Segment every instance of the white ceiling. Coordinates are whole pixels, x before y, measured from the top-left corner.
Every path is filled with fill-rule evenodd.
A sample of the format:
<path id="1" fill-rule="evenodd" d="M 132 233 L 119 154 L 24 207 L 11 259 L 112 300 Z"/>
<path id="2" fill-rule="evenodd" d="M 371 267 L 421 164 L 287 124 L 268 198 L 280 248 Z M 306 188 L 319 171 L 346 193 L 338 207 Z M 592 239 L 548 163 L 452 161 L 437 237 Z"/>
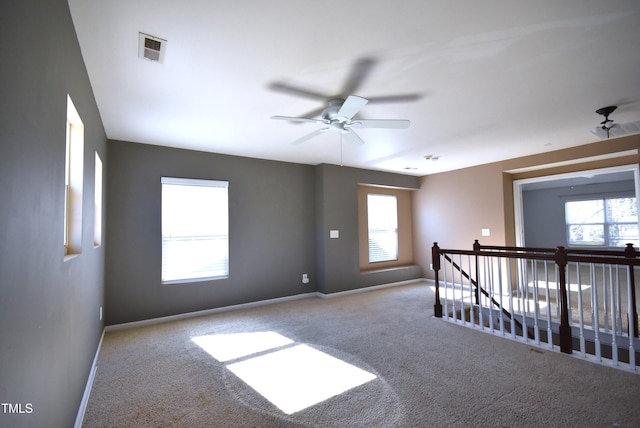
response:
<path id="1" fill-rule="evenodd" d="M 640 120 L 640 0 L 463 1 L 459 0 L 344 1 L 252 0 L 219 1 L 205 0 L 68 0 L 82 51 L 108 138 L 306 164 L 341 163 L 340 133 L 328 132 L 297 146 L 290 142 L 319 128 L 317 124 L 270 120 L 271 115 L 300 116 L 325 105 L 324 101 L 287 94 L 269 87 L 277 82 L 327 94 L 340 94 L 359 59 L 373 58 L 373 67 L 353 94 L 368 97 L 404 94 L 421 94 L 419 101 L 399 103 L 368 103 L 358 117 L 373 119 L 410 119 L 412 125 L 406 130 L 364 129 L 356 131 L 367 142 L 363 146 L 343 145 L 343 165 L 422 175 L 585 144 L 601 140 L 589 132 L 603 119 L 594 110 L 611 104 L 620 106 L 611 118 L 622 124 Z M 139 31 L 168 40 L 163 64 L 137 57 Z M 424 155 L 439 157 L 437 161 L 425 161 Z"/>

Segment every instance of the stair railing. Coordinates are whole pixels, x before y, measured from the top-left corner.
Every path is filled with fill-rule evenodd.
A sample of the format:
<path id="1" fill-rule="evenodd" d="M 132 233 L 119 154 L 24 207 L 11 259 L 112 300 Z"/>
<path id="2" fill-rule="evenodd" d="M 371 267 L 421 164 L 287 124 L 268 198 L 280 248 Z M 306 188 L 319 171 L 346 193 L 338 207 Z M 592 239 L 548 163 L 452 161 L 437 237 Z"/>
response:
<path id="1" fill-rule="evenodd" d="M 616 365 L 620 362 L 627 363 L 635 370 L 636 350 L 640 348 L 638 340 L 638 321 L 634 267 L 640 265 L 639 254 L 630 243 L 623 251 L 607 250 L 586 250 L 496 246 L 483 246 L 476 240 L 471 251 L 439 248 L 436 242 L 432 248 L 432 268 L 435 274 L 435 294 L 434 315 L 503 335 L 553 347 L 557 346 L 561 352 L 571 353 L 576 349 L 582 356 L 593 355 L 596 360 L 608 359 Z"/>

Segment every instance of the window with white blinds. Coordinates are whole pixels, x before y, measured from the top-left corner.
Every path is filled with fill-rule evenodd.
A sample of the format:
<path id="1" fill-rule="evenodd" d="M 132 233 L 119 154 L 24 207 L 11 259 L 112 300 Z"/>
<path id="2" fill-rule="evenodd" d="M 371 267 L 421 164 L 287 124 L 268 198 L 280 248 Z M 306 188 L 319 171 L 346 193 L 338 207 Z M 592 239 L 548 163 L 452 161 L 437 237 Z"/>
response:
<path id="1" fill-rule="evenodd" d="M 228 181 L 223 181 L 162 177 L 162 283 L 167 284 L 225 278 L 229 276 L 228 189 Z"/>
<path id="2" fill-rule="evenodd" d="M 565 216 L 567 231 L 567 241 L 570 246 L 587 246 L 624 247 L 626 243 L 631 243 L 637 247 L 639 243 L 637 202 L 635 197 L 618 197 L 614 198 L 604 198 L 584 200 L 565 201 Z"/>
<path id="3" fill-rule="evenodd" d="M 398 217 L 397 198 L 395 195 L 381 194 L 367 194 L 367 201 L 368 233 L 369 263 L 389 261 L 394 261 L 398 259 Z"/>

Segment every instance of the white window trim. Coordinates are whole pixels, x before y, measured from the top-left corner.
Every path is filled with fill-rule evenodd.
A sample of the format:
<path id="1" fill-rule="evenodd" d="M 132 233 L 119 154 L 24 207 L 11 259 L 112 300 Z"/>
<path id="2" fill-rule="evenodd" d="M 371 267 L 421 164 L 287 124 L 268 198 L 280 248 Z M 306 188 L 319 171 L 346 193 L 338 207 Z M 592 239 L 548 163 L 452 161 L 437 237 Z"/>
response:
<path id="1" fill-rule="evenodd" d="M 64 236 L 63 240 L 65 260 L 74 257 L 82 252 L 83 204 L 84 158 L 84 125 L 69 95 L 67 95 L 67 121 L 66 126 L 65 171 L 64 218 Z"/>
<path id="2" fill-rule="evenodd" d="M 164 252 L 165 241 L 164 230 L 162 233 L 163 256 L 161 281 L 163 285 L 179 284 L 184 283 L 207 281 L 228 278 L 229 274 L 229 264 L 228 260 L 229 252 L 228 246 L 229 236 L 228 213 L 228 204 L 227 209 L 226 240 L 227 244 L 225 273 L 222 275 L 212 275 L 200 277 L 169 278 L 165 279 Z M 228 189 L 229 185 L 229 181 L 184 178 L 172 177 L 161 177 L 161 184 L 190 186 L 193 187 L 199 186 L 204 187 L 215 187 Z M 228 193 L 227 195 L 227 205 L 228 203 Z"/>
<path id="3" fill-rule="evenodd" d="M 396 195 L 389 194 L 367 193 L 367 213 L 368 223 L 367 228 L 368 252 L 369 250 L 368 260 L 370 264 L 397 261 L 399 256 L 399 250 L 398 219 L 398 200 Z M 375 258 L 371 251 L 371 226 L 369 223 L 371 217 L 371 213 L 369 203 L 371 197 L 376 197 L 393 199 L 395 202 L 396 211 L 395 216 L 395 229 L 384 229 L 395 234 L 395 254 L 387 258 L 381 259 Z"/>
<path id="4" fill-rule="evenodd" d="M 611 222 L 607 217 L 607 200 L 620 199 L 637 199 L 634 195 L 625 196 L 623 195 L 614 195 L 608 196 L 604 195 L 604 196 L 580 198 L 572 198 L 565 200 L 565 214 L 567 203 L 573 202 L 590 201 L 603 201 L 603 222 L 583 223 L 569 223 L 565 216 L 565 225 L 567 245 L 572 248 L 622 248 L 619 246 L 612 246 L 609 237 L 609 230 L 612 225 L 634 225 L 638 227 L 638 222 Z M 570 228 L 574 225 L 594 225 L 603 227 L 603 234 L 604 244 L 598 244 L 572 243 L 570 240 Z"/>

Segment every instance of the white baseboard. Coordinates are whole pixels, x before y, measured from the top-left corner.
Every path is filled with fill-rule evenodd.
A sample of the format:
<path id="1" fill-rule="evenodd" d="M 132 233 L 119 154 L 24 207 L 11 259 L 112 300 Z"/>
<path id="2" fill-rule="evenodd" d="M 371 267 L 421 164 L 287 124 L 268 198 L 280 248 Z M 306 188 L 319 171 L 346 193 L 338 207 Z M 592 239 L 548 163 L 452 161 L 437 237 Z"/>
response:
<path id="1" fill-rule="evenodd" d="M 105 331 L 104 328 L 95 354 L 92 364 L 87 382 L 76 418 L 74 425 L 74 428 L 81 428 L 88 403 L 93 384 L 95 377 L 99 355 L 104 337 Z"/>
<path id="2" fill-rule="evenodd" d="M 155 318 L 144 320 L 112 325 L 105 327 L 105 332 L 115 331 L 132 328 L 162 323 L 172 321 L 208 315 L 229 311 L 256 307 L 260 306 L 312 297 L 314 297 L 318 294 L 316 292 L 308 293 L 265 300 L 216 308 L 168 316 Z"/>
<path id="3" fill-rule="evenodd" d="M 408 280 L 372 286 L 365 287 L 343 291 L 342 292 L 330 293 L 327 294 L 319 292 L 316 293 L 318 297 L 325 298 L 330 298 L 348 295 L 353 294 L 366 292 L 373 291 L 386 288 L 407 285 L 414 283 L 425 282 L 429 280 L 423 279 L 411 279 L 413 280 Z"/>
<path id="4" fill-rule="evenodd" d="M 204 310 L 144 320 L 112 325 L 105 327 L 105 332 L 116 331 L 126 329 L 152 325 L 167 322 L 189 318 L 214 314 L 233 310 L 244 309 L 301 299 L 313 297 L 326 298 L 331 298 L 356 293 L 372 291 L 379 289 L 404 285 L 419 282 L 429 282 L 428 279 L 420 279 L 409 280 L 373 286 L 327 294 L 319 292 L 314 292 L 259 301 Z"/>

